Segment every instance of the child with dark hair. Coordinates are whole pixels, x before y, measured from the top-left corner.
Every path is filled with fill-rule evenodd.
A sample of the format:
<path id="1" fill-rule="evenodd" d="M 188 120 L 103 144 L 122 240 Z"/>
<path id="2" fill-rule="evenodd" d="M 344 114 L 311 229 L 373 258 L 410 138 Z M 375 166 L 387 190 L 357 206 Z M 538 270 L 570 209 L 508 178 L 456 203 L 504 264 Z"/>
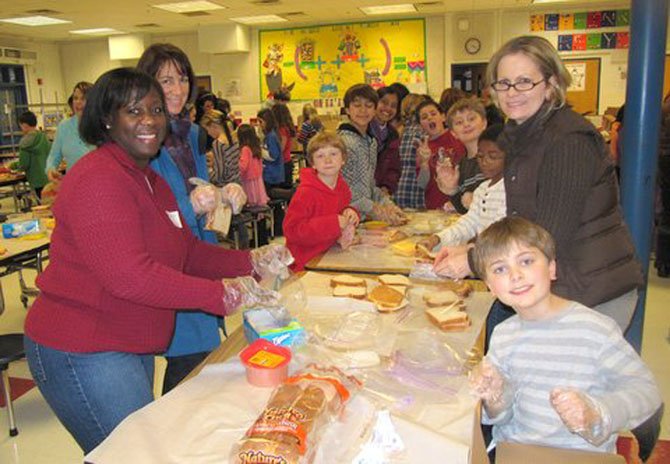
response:
<path id="1" fill-rule="evenodd" d="M 240 174 L 243 187 L 247 195 L 247 203 L 251 206 L 265 206 L 269 199 L 263 183 L 263 172 L 261 143 L 253 127 L 248 124 L 242 124 L 237 130 L 238 143 L 241 148 L 239 163 Z"/>
<path id="2" fill-rule="evenodd" d="M 377 186 L 385 191 L 390 195 L 394 194 L 397 189 L 401 171 L 399 152 L 399 134 L 393 124 L 400 111 L 400 97 L 392 87 L 381 87 L 377 92 L 379 99 L 375 117 L 370 124 L 370 129 L 377 142 L 377 166 L 375 172 L 375 181 Z"/>
<path id="3" fill-rule="evenodd" d="M 29 184 L 36 194 L 38 198 L 41 198 L 41 192 L 43 188 L 48 182 L 48 178 L 45 171 L 46 167 L 46 162 L 50 149 L 51 145 L 46 136 L 43 132 L 37 129 L 37 120 L 34 113 L 28 111 L 21 114 L 18 119 L 19 125 L 23 135 L 19 142 L 19 168 L 25 172 Z"/>
<path id="4" fill-rule="evenodd" d="M 342 169 L 342 173 L 352 192 L 352 205 L 358 209 L 362 216 L 395 224 L 402 223 L 406 218 L 402 212 L 380 188 L 375 185 L 375 172 L 377 161 L 377 142 L 369 130 L 369 125 L 375 115 L 376 106 L 378 102 L 378 95 L 372 87 L 366 84 L 356 84 L 347 90 L 344 97 L 344 106 L 350 122 L 341 124 L 338 129 L 338 134 L 343 140 L 348 156 L 348 161 Z"/>
<path id="5" fill-rule="evenodd" d="M 293 184 L 293 163 L 291 157 L 291 149 L 296 132 L 290 111 L 286 105 L 281 103 L 277 103 L 270 108 L 277 123 L 277 132 L 280 138 L 280 142 L 282 151 L 282 157 L 284 165 L 284 183 L 286 188 L 291 188 Z"/>
<path id="6" fill-rule="evenodd" d="M 303 153 L 307 155 L 307 146 L 310 139 L 323 129 L 323 127 L 316 108 L 312 105 L 308 103 L 303 106 L 302 115 L 302 122 L 297 137 L 298 141 L 303 147 Z"/>
<path id="7" fill-rule="evenodd" d="M 263 144 L 269 155 L 269 159 L 263 159 L 263 179 L 266 185 L 266 191 L 273 187 L 279 187 L 285 181 L 284 170 L 284 166 L 281 143 L 277 131 L 277 122 L 271 109 L 264 109 L 258 112 L 258 119 L 262 131 L 264 135 Z"/>

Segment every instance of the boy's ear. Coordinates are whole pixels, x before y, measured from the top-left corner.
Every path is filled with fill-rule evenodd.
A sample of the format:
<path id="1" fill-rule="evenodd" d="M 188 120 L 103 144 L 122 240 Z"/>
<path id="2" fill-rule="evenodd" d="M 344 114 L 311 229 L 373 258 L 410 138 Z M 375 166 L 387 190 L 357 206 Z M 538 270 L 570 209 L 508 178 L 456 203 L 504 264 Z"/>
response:
<path id="1" fill-rule="evenodd" d="M 483 279 L 490 293 L 496 298 L 498 298 L 498 296 L 495 292 L 491 285 L 489 284 L 488 279 L 485 278 Z"/>
<path id="2" fill-rule="evenodd" d="M 549 262 L 549 268 L 550 278 L 553 282 L 554 281 L 557 279 L 556 274 L 556 261 L 557 260 L 553 259 Z"/>

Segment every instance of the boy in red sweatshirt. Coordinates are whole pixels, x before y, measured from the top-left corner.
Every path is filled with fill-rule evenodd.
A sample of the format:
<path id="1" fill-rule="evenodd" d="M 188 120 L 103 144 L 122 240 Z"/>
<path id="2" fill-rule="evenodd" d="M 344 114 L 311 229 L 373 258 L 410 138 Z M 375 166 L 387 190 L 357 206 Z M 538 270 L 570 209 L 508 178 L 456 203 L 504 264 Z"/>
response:
<path id="1" fill-rule="evenodd" d="M 353 232 L 360 220 L 358 211 L 350 205 L 352 194 L 340 171 L 346 160 L 346 149 L 340 137 L 330 132 L 321 132 L 311 139 L 307 148 L 307 157 L 310 167 L 302 169 L 300 173 L 300 183 L 289 205 L 283 225 L 287 246 L 296 260 L 291 268 L 295 271 L 301 271 L 309 260 L 324 252 L 339 240 L 346 246 L 353 238 Z"/>

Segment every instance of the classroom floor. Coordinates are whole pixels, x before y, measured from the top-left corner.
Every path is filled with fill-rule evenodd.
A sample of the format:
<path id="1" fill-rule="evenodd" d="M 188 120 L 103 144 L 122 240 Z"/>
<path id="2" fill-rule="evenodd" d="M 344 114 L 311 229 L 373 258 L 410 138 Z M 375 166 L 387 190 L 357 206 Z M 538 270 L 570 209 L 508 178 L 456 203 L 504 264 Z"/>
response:
<path id="1" fill-rule="evenodd" d="M 41 396 L 37 388 L 33 388 L 14 402 L 15 414 L 20 434 L 15 437 L 9 437 L 5 409 L 0 409 L 0 464 L 69 464 L 82 461 L 83 454 L 75 442 L 57 420 Z M 670 279 L 661 279 L 651 272 L 649 280 L 643 349 L 643 357 L 655 374 L 665 402 L 670 405 L 670 321 L 667 310 L 670 299 Z M 5 298 L 6 310 L 0 317 L 0 334 L 22 331 L 26 312 L 19 300 L 18 276 L 14 274 L 2 278 L 1 283 Z M 31 378 L 25 361 L 18 361 L 10 364 L 10 377 Z M 670 414 L 665 414 L 661 438 L 670 440 Z M 157 358 L 156 384 L 160 386 L 164 368 L 163 358 Z M 239 317 L 228 322 L 231 331 L 240 324 Z M 25 275 L 30 283 L 34 278 L 34 273 L 29 272 Z"/>

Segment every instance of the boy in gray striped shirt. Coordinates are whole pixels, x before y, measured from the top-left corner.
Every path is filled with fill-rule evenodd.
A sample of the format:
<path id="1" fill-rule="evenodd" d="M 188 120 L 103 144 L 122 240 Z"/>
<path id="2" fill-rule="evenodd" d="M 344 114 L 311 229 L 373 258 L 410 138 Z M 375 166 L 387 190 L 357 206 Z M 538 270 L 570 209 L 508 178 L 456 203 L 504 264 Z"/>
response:
<path id="1" fill-rule="evenodd" d="M 615 453 L 617 431 L 633 429 L 650 417 L 661 406 L 661 398 L 653 376 L 637 354 L 625 340 L 618 326 L 613 320 L 574 301 L 569 301 L 551 293 L 551 283 L 556 277 L 555 243 L 547 231 L 523 218 L 507 217 L 493 224 L 480 235 L 474 251 L 475 268 L 494 295 L 518 313 L 495 328 L 487 356 L 471 375 L 471 388 L 483 401 L 483 422 L 494 426 L 491 448 L 502 441 Z"/>

